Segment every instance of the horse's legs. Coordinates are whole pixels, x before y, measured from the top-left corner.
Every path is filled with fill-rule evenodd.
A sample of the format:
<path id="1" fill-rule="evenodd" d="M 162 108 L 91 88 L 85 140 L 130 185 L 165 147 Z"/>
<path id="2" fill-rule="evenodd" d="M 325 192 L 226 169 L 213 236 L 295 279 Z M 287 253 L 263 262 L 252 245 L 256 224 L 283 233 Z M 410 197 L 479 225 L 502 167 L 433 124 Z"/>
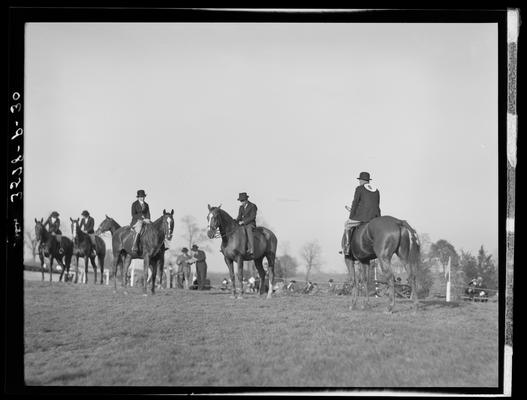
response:
<path id="1" fill-rule="evenodd" d="M 263 294 L 264 283 L 265 275 L 265 269 L 264 271 L 262 260 L 263 262 L 263 258 L 257 258 L 259 259 L 254 259 L 254 263 L 260 278 L 259 289 L 258 293 L 261 295 Z"/>
<path id="2" fill-rule="evenodd" d="M 228 267 L 231 281 L 232 283 L 232 294 L 231 298 L 236 298 L 236 292 L 235 277 L 233 261 L 225 256 L 224 255 L 224 259 Z"/>
<path id="3" fill-rule="evenodd" d="M 76 284 L 78 283 L 79 269 L 79 255 L 77 254 L 75 254 L 76 259 L 75 276 L 74 283 Z"/>
<path id="4" fill-rule="evenodd" d="M 244 290 L 243 287 L 243 260 L 241 255 L 238 255 L 237 260 L 236 259 L 237 265 L 238 279 L 240 286 L 240 294 L 238 297 L 238 298 L 243 299 Z"/>
<path id="5" fill-rule="evenodd" d="M 352 303 L 350 307 L 352 310 L 356 308 L 357 299 L 358 291 L 358 280 L 355 273 L 355 269 L 354 262 L 351 258 L 347 257 L 344 258 L 346 265 L 348 269 L 349 277 L 349 281 L 352 286 Z"/>
<path id="6" fill-rule="evenodd" d="M 395 304 L 395 280 L 393 272 L 391 266 L 391 257 L 384 256 L 379 258 L 380 263 L 382 271 L 387 280 L 389 288 L 390 297 L 391 297 L 389 305 L 386 311 L 389 313 L 391 313 Z"/>
<path id="7" fill-rule="evenodd" d="M 52 268 L 54 259 L 53 255 L 50 254 L 50 258 L 49 256 L 50 262 L 50 267 L 49 265 L 50 269 L 49 278 L 50 284 L 52 281 Z"/>
<path id="8" fill-rule="evenodd" d="M 152 257 L 151 259 L 150 257 L 151 262 L 152 268 L 151 285 L 151 290 L 152 294 L 155 294 L 156 278 L 158 268 L 161 268 L 160 264 L 160 260 L 156 257 Z M 160 276 L 160 280 L 161 282 L 161 278 Z"/>
<path id="9" fill-rule="evenodd" d="M 100 270 L 100 276 L 101 274 L 100 282 L 101 286 L 103 284 L 104 272 L 104 255 L 98 255 L 98 258 Z"/>
<path id="10" fill-rule="evenodd" d="M 364 278 L 363 281 L 363 289 L 365 290 L 366 294 L 365 305 L 363 302 L 363 308 L 369 307 L 369 290 L 368 283 L 369 285 L 370 266 L 370 262 L 366 262 L 368 263 L 361 263 L 362 265 L 361 266 Z"/>
<path id="11" fill-rule="evenodd" d="M 94 272 L 94 284 L 97 284 L 97 266 L 95 262 L 95 256 L 91 256 L 90 259 L 90 261 L 92 265 Z"/>
<path id="12" fill-rule="evenodd" d="M 274 271 L 275 257 L 274 253 L 270 253 L 266 255 L 266 256 L 268 263 L 269 284 L 267 299 L 273 298 L 272 297 L 273 286 L 274 280 Z"/>
<path id="13" fill-rule="evenodd" d="M 45 279 L 44 268 L 44 257 L 42 253 L 40 251 L 39 254 L 39 258 L 41 263 L 41 267 L 42 281 L 46 280 Z"/>
<path id="14" fill-rule="evenodd" d="M 143 260 L 144 260 L 143 267 L 143 294 L 146 295 L 147 293 L 147 289 L 148 271 L 150 264 L 150 255 L 146 252 L 145 252 Z M 153 284 L 154 286 L 155 284 L 155 280 Z"/>
<path id="15" fill-rule="evenodd" d="M 85 255 L 84 258 L 84 263 L 85 273 L 84 278 L 86 285 L 88 282 L 88 275 L 89 259 L 88 255 Z"/>
<path id="16" fill-rule="evenodd" d="M 127 285 L 127 277 L 129 268 L 132 261 L 132 257 L 130 254 L 126 253 L 125 255 L 120 255 L 120 265 L 121 281 L 121 285 L 123 289 L 126 289 Z"/>

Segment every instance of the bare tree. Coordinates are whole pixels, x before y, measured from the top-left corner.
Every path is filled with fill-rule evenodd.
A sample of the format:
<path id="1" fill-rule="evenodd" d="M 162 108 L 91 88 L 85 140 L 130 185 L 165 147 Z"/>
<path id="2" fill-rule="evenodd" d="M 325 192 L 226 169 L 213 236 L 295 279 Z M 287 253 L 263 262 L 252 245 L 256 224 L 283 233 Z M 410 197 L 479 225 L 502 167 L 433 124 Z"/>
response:
<path id="1" fill-rule="evenodd" d="M 312 270 L 319 270 L 321 263 L 321 248 L 317 240 L 314 240 L 307 243 L 302 247 L 301 252 L 301 257 L 304 261 L 306 265 L 306 283 L 309 279 L 309 275 Z"/>
<path id="2" fill-rule="evenodd" d="M 34 262 L 36 260 L 36 256 L 38 252 L 37 246 L 38 242 L 34 235 L 31 231 L 26 230 L 25 233 L 25 242 L 26 246 L 31 250 L 32 257 Z"/>
<path id="3" fill-rule="evenodd" d="M 193 244 L 197 242 L 200 242 L 199 246 L 204 250 L 210 251 L 210 247 L 204 242 L 209 241 L 206 232 L 206 228 L 200 228 L 194 216 L 189 215 L 185 215 L 181 220 L 185 230 L 184 234 L 182 236 L 188 243 L 189 250 Z"/>

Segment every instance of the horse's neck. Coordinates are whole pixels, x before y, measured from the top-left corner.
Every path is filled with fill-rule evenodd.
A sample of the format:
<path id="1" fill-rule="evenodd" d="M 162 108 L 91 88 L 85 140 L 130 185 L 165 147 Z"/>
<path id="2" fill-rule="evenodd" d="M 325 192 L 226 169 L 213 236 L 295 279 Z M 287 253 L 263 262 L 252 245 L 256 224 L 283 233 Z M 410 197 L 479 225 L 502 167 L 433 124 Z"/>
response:
<path id="1" fill-rule="evenodd" d="M 220 232 L 222 236 L 222 237 L 226 235 L 228 236 L 236 230 L 237 226 L 235 223 L 234 219 L 226 212 L 222 210 L 221 211 L 221 222 L 219 225 Z"/>
<path id="2" fill-rule="evenodd" d="M 112 220 L 111 223 L 111 227 L 110 225 L 109 231 L 110 231 L 112 235 L 121 227 L 115 220 Z"/>
<path id="3" fill-rule="evenodd" d="M 52 236 L 44 227 L 41 232 L 42 242 L 50 242 L 52 238 Z"/>

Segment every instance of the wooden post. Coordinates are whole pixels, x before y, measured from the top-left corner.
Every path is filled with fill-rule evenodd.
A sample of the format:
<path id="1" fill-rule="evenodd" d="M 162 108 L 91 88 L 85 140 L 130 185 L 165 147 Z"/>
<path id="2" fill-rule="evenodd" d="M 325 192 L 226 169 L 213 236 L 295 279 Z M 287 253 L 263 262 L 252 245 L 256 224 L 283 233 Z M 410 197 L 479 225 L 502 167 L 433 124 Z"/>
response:
<path id="1" fill-rule="evenodd" d="M 131 285 L 133 288 L 134 284 L 135 268 L 131 268 L 130 287 Z"/>

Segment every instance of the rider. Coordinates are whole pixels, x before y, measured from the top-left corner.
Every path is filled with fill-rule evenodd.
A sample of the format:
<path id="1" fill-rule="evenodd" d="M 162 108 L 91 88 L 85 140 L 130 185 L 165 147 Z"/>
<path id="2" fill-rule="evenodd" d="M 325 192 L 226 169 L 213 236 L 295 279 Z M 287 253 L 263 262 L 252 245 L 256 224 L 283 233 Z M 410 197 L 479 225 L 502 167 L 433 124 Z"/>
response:
<path id="1" fill-rule="evenodd" d="M 53 211 L 45 222 L 43 227 L 49 226 L 49 231 L 52 236 L 54 236 L 57 241 L 59 245 L 59 253 L 62 254 L 64 253 L 64 250 L 62 246 L 62 236 L 60 228 L 60 224 L 59 213 L 55 211 Z"/>
<path id="2" fill-rule="evenodd" d="M 144 223 L 150 223 L 150 214 L 149 205 L 145 201 L 146 193 L 142 190 L 137 190 L 137 200 L 133 202 L 131 208 L 132 220 L 130 226 L 134 229 L 135 233 L 133 241 L 133 245 L 131 251 L 136 253 L 137 249 L 137 245 L 138 237 Z"/>
<path id="3" fill-rule="evenodd" d="M 239 194 L 238 200 L 242 203 L 239 209 L 238 217 L 234 220 L 239 223 L 239 225 L 243 226 L 247 235 L 248 239 L 248 248 L 247 255 L 252 258 L 254 250 L 253 241 L 253 232 L 256 227 L 256 221 L 257 207 L 253 202 L 248 201 L 248 197 L 247 193 L 243 192 Z"/>
<path id="4" fill-rule="evenodd" d="M 355 191 L 353 202 L 351 208 L 346 205 L 346 209 L 350 211 L 349 217 L 345 223 L 345 227 L 346 239 L 344 253 L 346 255 L 351 255 L 351 239 L 352 233 L 356 226 L 363 222 L 367 222 L 376 217 L 381 215 L 379 206 L 380 200 L 380 195 L 379 190 L 374 187 L 370 182 L 371 178 L 369 172 L 361 172 L 358 179 L 359 183 Z"/>
<path id="5" fill-rule="evenodd" d="M 82 217 L 80 222 L 79 227 L 84 233 L 88 234 L 91 240 L 92 244 L 92 252 L 95 257 L 96 253 L 96 244 L 94 228 L 94 218 L 90 216 L 89 212 L 87 210 L 83 210 L 81 214 Z"/>

